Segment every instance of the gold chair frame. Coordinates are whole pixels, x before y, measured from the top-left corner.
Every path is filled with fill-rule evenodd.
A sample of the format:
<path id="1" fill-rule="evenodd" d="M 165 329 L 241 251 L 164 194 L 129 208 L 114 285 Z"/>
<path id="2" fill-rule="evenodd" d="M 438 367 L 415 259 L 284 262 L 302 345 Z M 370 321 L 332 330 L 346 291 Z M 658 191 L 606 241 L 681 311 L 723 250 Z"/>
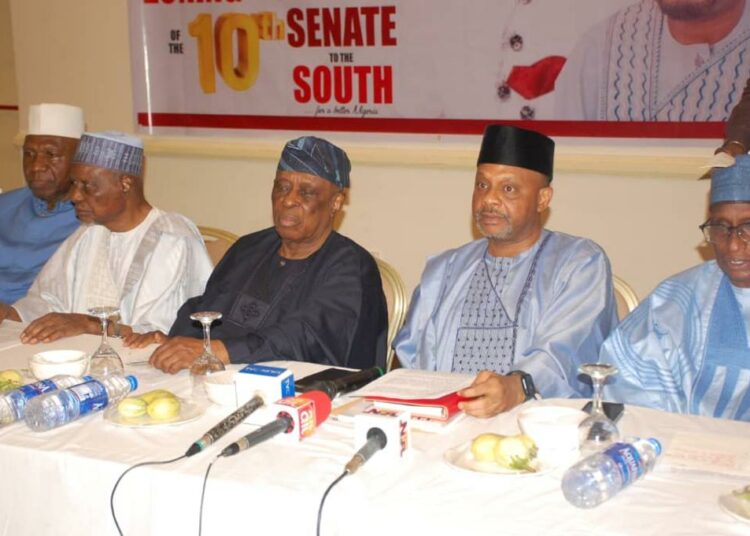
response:
<path id="1" fill-rule="evenodd" d="M 615 294 L 620 298 L 627 308 L 627 313 L 631 312 L 639 305 L 639 300 L 635 292 L 629 284 L 628 284 L 622 279 L 615 275 L 613 275 L 613 283 Z M 620 311 L 618 306 L 618 316 L 620 316 Z M 620 319 L 624 318 L 624 314 Z"/>
<path id="2" fill-rule="evenodd" d="M 392 265 L 385 261 L 376 257 L 375 259 L 379 270 L 388 307 L 387 361 L 385 370 L 390 371 L 393 363 L 394 353 L 391 349 L 391 345 L 396 335 L 402 326 L 407 312 L 407 298 L 405 286 L 401 277 Z M 389 302 L 389 295 L 391 299 Z"/>
<path id="3" fill-rule="evenodd" d="M 198 229 L 203 239 L 212 261 L 216 266 L 228 249 L 239 239 L 239 236 L 231 232 L 216 228 L 204 226 L 198 226 Z"/>

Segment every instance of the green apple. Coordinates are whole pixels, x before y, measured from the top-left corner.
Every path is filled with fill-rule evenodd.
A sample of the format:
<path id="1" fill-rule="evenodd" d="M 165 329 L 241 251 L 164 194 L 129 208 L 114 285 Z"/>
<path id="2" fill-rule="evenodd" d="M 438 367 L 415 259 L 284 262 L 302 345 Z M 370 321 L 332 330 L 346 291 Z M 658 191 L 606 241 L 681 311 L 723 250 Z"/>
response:
<path id="1" fill-rule="evenodd" d="M 494 461 L 495 457 L 495 448 L 498 443 L 504 436 L 492 433 L 483 433 L 473 439 L 471 449 L 472 454 L 477 461 Z"/>
<path id="2" fill-rule="evenodd" d="M 148 405 L 147 410 L 148 415 L 153 419 L 159 421 L 165 421 L 173 418 L 179 415 L 181 406 L 179 400 L 174 397 L 162 397 L 154 400 Z"/>
<path id="3" fill-rule="evenodd" d="M 130 397 L 122 400 L 118 403 L 117 410 L 120 415 L 127 418 L 135 418 L 144 415 L 147 410 L 147 403 L 139 398 Z"/>
<path id="4" fill-rule="evenodd" d="M 23 382 L 23 378 L 20 372 L 14 369 L 8 369 L 6 370 L 0 371 L 0 380 L 4 380 L 20 384 Z"/>
<path id="5" fill-rule="evenodd" d="M 170 391 L 163 389 L 155 389 L 157 390 L 150 391 L 143 394 L 137 397 L 143 400 L 146 404 L 150 404 L 157 399 L 166 397 L 171 398 L 175 398 L 175 395 Z"/>
<path id="6" fill-rule="evenodd" d="M 531 472 L 537 471 L 534 465 L 537 454 L 537 447 L 531 438 L 523 434 L 519 435 L 506 437 L 500 440 L 495 447 L 494 454 L 494 458 L 495 462 L 504 467 L 515 470 Z"/>

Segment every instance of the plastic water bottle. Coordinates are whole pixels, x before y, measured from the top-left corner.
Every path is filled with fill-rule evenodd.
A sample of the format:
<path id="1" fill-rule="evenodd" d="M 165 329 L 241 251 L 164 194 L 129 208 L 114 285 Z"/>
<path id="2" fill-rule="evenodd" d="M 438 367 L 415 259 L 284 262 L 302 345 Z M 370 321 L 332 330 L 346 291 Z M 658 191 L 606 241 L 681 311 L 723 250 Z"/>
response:
<path id="1" fill-rule="evenodd" d="M 26 385 L 0 395 L 0 425 L 5 425 L 13 423 L 20 420 L 24 417 L 25 408 L 29 400 L 49 392 L 70 387 L 92 379 L 90 376 L 81 377 L 65 375 L 58 375 L 51 378 Z"/>
<path id="2" fill-rule="evenodd" d="M 81 417 L 103 409 L 109 404 L 116 403 L 138 387 L 138 382 L 136 376 L 109 375 L 98 379 L 93 379 L 65 389 L 48 393 L 30 400 L 26 407 L 24 419 L 27 425 L 36 432 L 46 431 L 64 425 Z"/>
<path id="3" fill-rule="evenodd" d="M 575 506 L 582 508 L 592 508 L 604 502 L 617 493 L 652 470 L 662 450 L 660 442 L 654 438 L 636 440 L 632 443 L 615 443 L 606 449 L 585 458 L 567 470 L 562 481 L 562 490 L 566 499 Z"/>

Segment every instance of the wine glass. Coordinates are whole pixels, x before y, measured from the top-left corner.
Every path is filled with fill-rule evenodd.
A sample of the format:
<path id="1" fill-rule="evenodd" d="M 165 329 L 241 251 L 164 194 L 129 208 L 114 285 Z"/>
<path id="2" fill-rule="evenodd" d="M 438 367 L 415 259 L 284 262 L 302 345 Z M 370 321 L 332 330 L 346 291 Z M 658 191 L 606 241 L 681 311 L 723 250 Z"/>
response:
<path id="1" fill-rule="evenodd" d="M 190 368 L 190 373 L 192 384 L 192 390 L 193 398 L 203 401 L 207 399 L 207 394 L 205 388 L 205 380 L 210 375 L 225 370 L 225 366 L 213 353 L 211 349 L 210 338 L 210 327 L 213 322 L 222 318 L 222 313 L 213 311 L 204 311 L 191 314 L 190 318 L 201 323 L 203 327 L 204 341 L 203 351 L 195 360 Z"/>
<path id="2" fill-rule="evenodd" d="M 89 369 L 89 374 L 101 377 L 117 373 L 122 374 L 124 370 L 123 362 L 118 354 L 107 341 L 107 330 L 109 318 L 119 314 L 119 307 L 94 307 L 87 310 L 90 314 L 100 319 L 102 326 L 102 339 L 100 344 L 96 351 L 91 355 Z"/>
<path id="3" fill-rule="evenodd" d="M 600 450 L 617 441 L 620 437 L 618 429 L 615 423 L 607 417 L 603 410 L 602 399 L 602 391 L 606 378 L 619 372 L 615 366 L 603 363 L 590 363 L 579 366 L 579 372 L 591 377 L 593 388 L 593 406 L 590 416 L 580 423 L 579 428 L 580 448 L 584 454 Z"/>

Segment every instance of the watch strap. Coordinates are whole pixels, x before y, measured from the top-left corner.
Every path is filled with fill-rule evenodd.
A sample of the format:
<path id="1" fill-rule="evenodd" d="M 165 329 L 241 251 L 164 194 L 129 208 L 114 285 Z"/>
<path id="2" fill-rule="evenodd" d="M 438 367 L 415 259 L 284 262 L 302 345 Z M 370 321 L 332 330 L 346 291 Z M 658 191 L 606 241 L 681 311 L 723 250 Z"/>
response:
<path id="1" fill-rule="evenodd" d="M 521 384 L 523 392 L 525 397 L 524 402 L 538 397 L 537 391 L 531 375 L 521 370 L 515 370 L 508 373 L 508 375 L 516 375 L 520 377 Z"/>

